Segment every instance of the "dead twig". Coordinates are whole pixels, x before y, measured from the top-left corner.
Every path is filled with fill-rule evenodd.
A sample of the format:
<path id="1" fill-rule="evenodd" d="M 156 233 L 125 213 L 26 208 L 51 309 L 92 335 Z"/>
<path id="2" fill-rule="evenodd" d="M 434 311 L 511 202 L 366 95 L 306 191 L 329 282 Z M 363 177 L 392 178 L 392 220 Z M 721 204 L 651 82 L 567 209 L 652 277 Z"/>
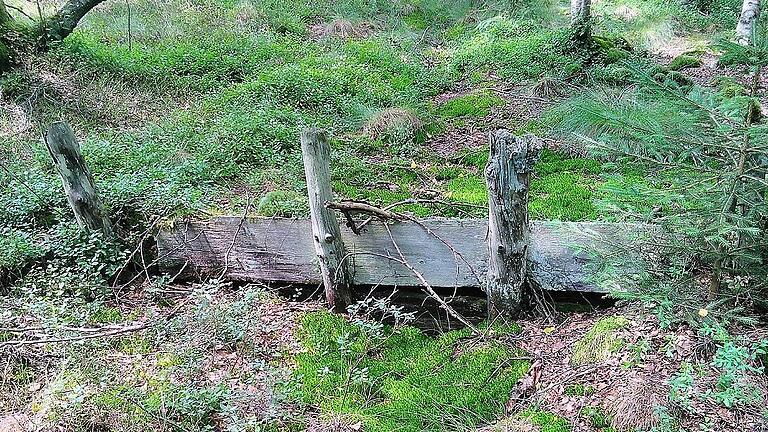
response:
<path id="1" fill-rule="evenodd" d="M 411 199 L 392 204 L 384 208 L 380 208 L 364 202 L 356 201 L 326 202 L 326 208 L 335 209 L 341 211 L 347 219 L 347 225 L 355 234 L 359 235 L 361 228 L 375 217 L 382 220 L 409 221 L 415 223 L 427 233 L 442 243 L 457 257 L 466 265 L 480 286 L 482 286 L 482 280 L 474 268 L 458 250 L 423 223 L 417 219 L 411 216 L 390 211 L 390 208 L 410 202 L 437 202 L 437 200 L 415 199 Z M 349 214 L 351 212 L 357 212 L 370 214 L 374 215 L 365 221 L 360 226 L 355 226 L 354 222 Z"/>
<path id="2" fill-rule="evenodd" d="M 0 350 L 6 347 L 15 347 L 33 345 L 38 345 L 56 343 L 65 343 L 112 337 L 144 330 L 159 322 L 166 321 L 170 319 L 177 314 L 181 307 L 186 304 L 186 300 L 180 302 L 167 314 L 160 318 L 139 323 L 127 326 L 119 326 L 115 325 L 91 328 L 85 327 L 62 327 L 61 330 L 73 331 L 77 332 L 84 333 L 76 336 L 58 338 L 52 337 L 46 337 L 39 339 L 10 340 L 0 343 Z M 53 330 L 49 328 L 36 327 L 34 328 L 29 328 L 11 329 L 14 330 L 21 330 L 14 333 L 25 333 L 32 330 L 40 331 Z"/>
<path id="3" fill-rule="evenodd" d="M 247 219 L 250 207 L 251 207 L 251 196 L 248 192 L 247 197 L 246 205 L 242 216 L 239 221 L 238 226 L 229 246 L 226 251 L 224 259 L 224 268 L 219 276 L 219 280 L 226 274 L 229 269 L 229 258 L 232 251 L 235 245 L 238 236 L 242 229 L 244 224 Z"/>
<path id="4" fill-rule="evenodd" d="M 419 271 L 414 268 L 407 260 L 401 250 L 394 238 L 388 225 L 384 224 L 385 227 L 394 246 L 400 257 L 400 262 L 412 272 L 419 280 L 422 284 L 426 292 L 438 302 L 446 311 L 448 313 L 466 326 L 471 329 L 474 334 L 482 334 L 476 326 L 467 320 L 464 316 L 459 313 L 435 292 L 433 288 Z"/>

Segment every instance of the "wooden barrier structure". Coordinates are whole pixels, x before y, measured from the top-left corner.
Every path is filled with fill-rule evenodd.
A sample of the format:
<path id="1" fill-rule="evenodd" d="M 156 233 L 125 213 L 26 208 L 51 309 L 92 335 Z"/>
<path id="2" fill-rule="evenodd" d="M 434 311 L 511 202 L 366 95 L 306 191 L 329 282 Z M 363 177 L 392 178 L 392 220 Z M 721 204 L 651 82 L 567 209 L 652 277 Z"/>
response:
<path id="1" fill-rule="evenodd" d="M 324 284 L 328 304 L 341 311 L 354 300 L 354 286 L 418 287 L 433 292 L 438 288 L 481 288 L 488 297 L 488 313 L 492 316 L 515 316 L 521 308 L 521 294 L 526 283 L 546 290 L 590 292 L 602 292 L 590 279 L 587 268 L 591 260 L 583 247 L 598 242 L 608 244 L 623 243 L 629 236 L 642 230 L 643 226 L 609 223 L 529 222 L 527 208 L 528 177 L 541 149 L 541 142 L 533 136 L 517 137 L 504 130 L 491 133 L 491 156 L 485 173 L 489 187 L 489 219 L 457 219 L 429 218 L 419 220 L 358 202 L 332 202 L 330 175 L 330 150 L 324 134 L 314 129 L 302 132 L 301 140 L 311 214 L 311 219 L 253 218 L 221 217 L 205 221 L 189 221 L 157 233 L 158 252 L 162 268 L 183 278 L 218 275 L 236 281 L 270 281 L 298 284 Z M 361 230 L 352 216 L 361 212 L 374 219 Z M 343 211 L 347 226 L 340 226 L 332 210 Z M 449 304 L 440 305 L 450 313 Z"/>

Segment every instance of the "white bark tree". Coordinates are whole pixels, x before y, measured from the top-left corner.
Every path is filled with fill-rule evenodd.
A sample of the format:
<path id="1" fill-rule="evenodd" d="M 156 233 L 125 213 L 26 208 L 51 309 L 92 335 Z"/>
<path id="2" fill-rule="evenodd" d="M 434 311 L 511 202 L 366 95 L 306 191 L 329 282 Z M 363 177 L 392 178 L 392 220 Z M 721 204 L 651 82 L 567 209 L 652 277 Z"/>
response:
<path id="1" fill-rule="evenodd" d="M 761 0 L 744 0 L 740 17 L 736 29 L 737 42 L 742 45 L 748 45 L 751 43 L 756 21 L 760 15 Z"/>
<path id="2" fill-rule="evenodd" d="M 591 33 L 590 28 L 591 10 L 591 0 L 571 0 L 570 14 L 571 16 L 571 25 L 577 38 L 583 40 L 589 37 Z"/>

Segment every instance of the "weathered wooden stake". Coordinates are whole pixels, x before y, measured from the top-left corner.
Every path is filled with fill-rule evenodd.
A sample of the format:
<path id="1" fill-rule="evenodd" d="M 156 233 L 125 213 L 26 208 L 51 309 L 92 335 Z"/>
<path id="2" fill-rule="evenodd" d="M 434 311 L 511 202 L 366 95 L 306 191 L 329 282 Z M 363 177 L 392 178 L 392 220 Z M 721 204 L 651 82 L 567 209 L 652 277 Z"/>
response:
<path id="1" fill-rule="evenodd" d="M 77 140 L 69 125 L 63 122 L 58 122 L 50 125 L 45 138 L 45 142 L 57 170 L 62 180 L 63 186 L 70 205 L 74 212 L 77 223 L 81 227 L 89 230 L 100 231 L 107 235 L 112 235 L 112 227 L 95 189 L 93 179 L 88 170 Z"/>
<path id="2" fill-rule="evenodd" d="M 351 278 L 348 272 L 345 257 L 346 251 L 342 240 L 340 228 L 336 217 L 332 210 L 326 208 L 326 204 L 332 200 L 332 194 L 330 170 L 330 149 L 327 137 L 324 132 L 312 128 L 301 132 L 301 143 L 309 201 L 314 246 L 319 259 L 326 297 L 330 307 L 339 312 L 345 312 L 346 308 L 352 301 Z"/>
<path id="3" fill-rule="evenodd" d="M 490 133 L 490 156 L 485 172 L 489 195 L 489 231 L 488 235 L 489 261 L 486 285 L 489 319 L 494 319 L 498 317 L 513 318 L 520 312 L 524 287 L 528 271 L 528 257 L 530 241 L 530 229 L 527 205 L 528 199 L 529 175 L 542 150 L 542 142 L 531 134 L 518 138 L 505 129 Z"/>

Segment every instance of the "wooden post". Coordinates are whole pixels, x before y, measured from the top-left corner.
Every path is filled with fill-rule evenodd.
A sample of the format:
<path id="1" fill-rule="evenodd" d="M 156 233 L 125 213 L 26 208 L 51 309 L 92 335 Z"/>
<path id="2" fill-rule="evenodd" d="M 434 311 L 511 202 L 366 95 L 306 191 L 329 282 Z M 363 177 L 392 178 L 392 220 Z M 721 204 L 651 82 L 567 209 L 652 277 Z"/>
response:
<path id="1" fill-rule="evenodd" d="M 531 134 L 518 138 L 505 129 L 490 133 L 490 156 L 485 172 L 489 195 L 489 231 L 488 236 L 489 260 L 486 287 L 489 319 L 516 317 L 521 308 L 524 285 L 527 279 L 530 238 L 530 229 L 527 205 L 528 201 L 529 175 L 542 150 L 542 142 Z"/>
<path id="2" fill-rule="evenodd" d="M 90 230 L 100 231 L 109 236 L 112 232 L 111 224 L 105 213 L 101 202 L 96 192 L 92 177 L 87 168 L 77 140 L 69 125 L 63 122 L 58 122 L 50 125 L 45 138 L 45 142 L 57 170 L 62 180 L 63 186 L 70 205 L 74 212 L 77 223 L 82 228 Z"/>
<path id="3" fill-rule="evenodd" d="M 337 219 L 333 211 L 327 208 L 326 204 L 332 200 L 332 194 L 330 170 L 330 147 L 325 133 L 313 128 L 305 130 L 301 133 L 301 143 L 309 201 L 313 239 L 316 253 L 319 259 L 326 296 L 329 306 L 338 312 L 345 312 L 346 308 L 352 301 L 351 278 L 347 270 L 346 261 L 342 262 L 346 253 Z"/>

